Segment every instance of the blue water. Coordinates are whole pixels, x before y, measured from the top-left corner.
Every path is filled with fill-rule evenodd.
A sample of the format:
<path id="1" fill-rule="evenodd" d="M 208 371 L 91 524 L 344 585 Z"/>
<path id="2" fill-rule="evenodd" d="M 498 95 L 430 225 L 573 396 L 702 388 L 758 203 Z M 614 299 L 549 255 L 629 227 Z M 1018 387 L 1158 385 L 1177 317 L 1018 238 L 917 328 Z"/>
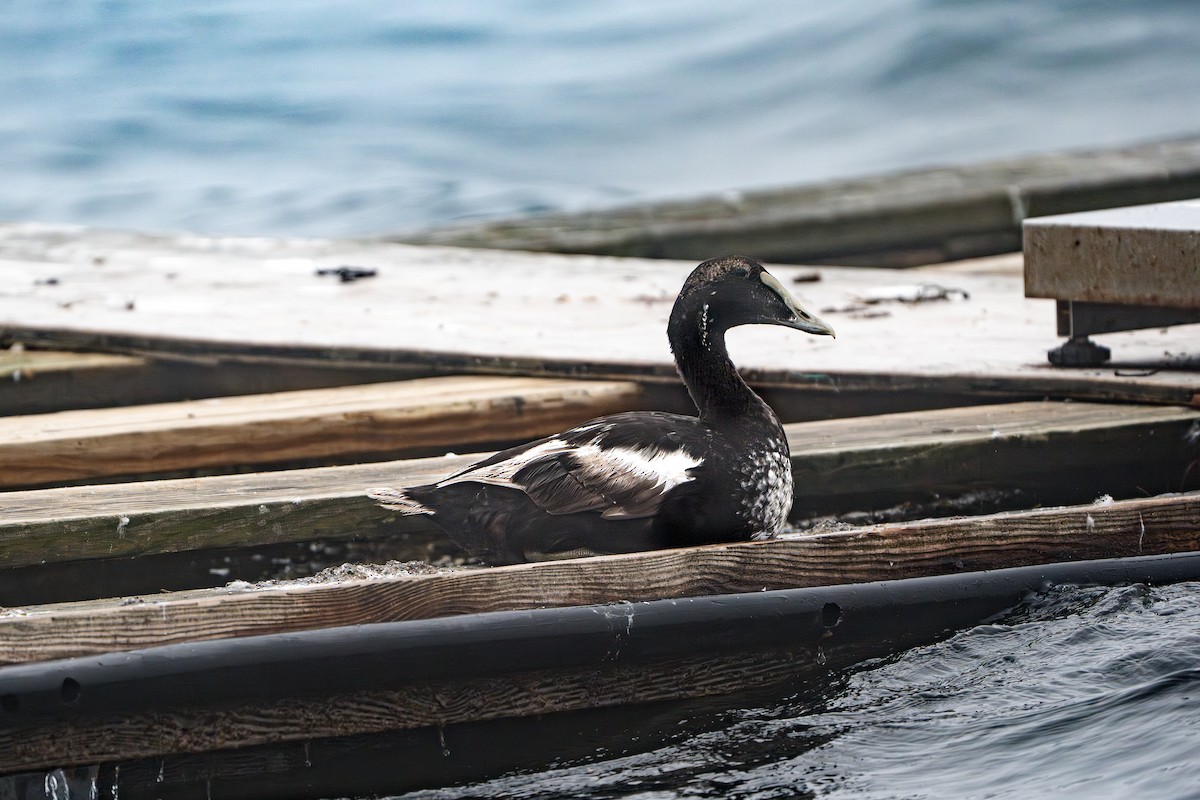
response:
<path id="1" fill-rule="evenodd" d="M 932 164 L 1200 133 L 1200 4 L 1189 0 L 1112 1 L 768 0 L 759 3 L 508 0 L 309 2 L 6 0 L 0 7 L 0 218 L 247 234 L 345 235 L 401 231 L 463 218 L 585 207 L 816 180 Z"/>
<path id="2" fill-rule="evenodd" d="M 1200 582 L 1163 587 L 1056 588 L 1034 598 L 997 622 L 969 629 L 933 646 L 917 648 L 860 671 L 815 701 L 811 693 L 784 698 L 781 702 L 733 711 L 650 752 L 611 758 L 594 758 L 532 774 L 515 774 L 468 786 L 406 794 L 408 800 L 575 798 L 657 800 L 684 798 L 730 798 L 737 800 L 797 798 L 963 800 L 992 797 L 1180 800 L 1200 797 Z"/>

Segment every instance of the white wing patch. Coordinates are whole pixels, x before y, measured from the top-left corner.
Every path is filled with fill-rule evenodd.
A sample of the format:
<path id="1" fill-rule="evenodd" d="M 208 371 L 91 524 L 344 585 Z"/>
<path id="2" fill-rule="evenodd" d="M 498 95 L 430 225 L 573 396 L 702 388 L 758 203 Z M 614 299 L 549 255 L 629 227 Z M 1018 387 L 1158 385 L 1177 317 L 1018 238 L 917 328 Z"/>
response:
<path id="1" fill-rule="evenodd" d="M 682 450 L 662 450 L 655 448 L 605 447 L 597 441 L 612 425 L 597 426 L 596 439 L 577 446 L 557 438 L 547 440 L 506 460 L 463 473 L 439 482 L 438 487 L 465 482 L 483 483 L 529 492 L 530 488 L 517 481 L 517 475 L 524 469 L 544 460 L 568 453 L 572 456 L 570 472 L 576 487 L 583 490 L 585 499 L 581 504 L 578 496 L 570 502 L 573 508 L 601 511 L 604 518 L 636 518 L 653 514 L 664 495 L 674 488 L 695 478 L 689 471 L 701 465 L 704 460 Z"/>
<path id="2" fill-rule="evenodd" d="M 577 455 L 580 465 L 581 479 L 584 483 L 604 488 L 604 494 L 615 500 L 601 515 L 606 518 L 644 517 L 650 508 L 656 509 L 661 502 L 661 498 L 674 488 L 695 479 L 688 471 L 699 466 L 703 460 L 681 450 L 666 450 L 627 448 L 606 448 L 591 444 L 579 448 Z"/>
<path id="3" fill-rule="evenodd" d="M 687 471 L 698 467 L 703 461 L 682 450 L 667 451 L 651 449 L 647 450 L 631 448 L 606 448 L 593 444 L 578 447 L 577 456 L 589 475 L 599 478 L 611 475 L 627 476 L 634 481 L 663 487 L 663 493 L 694 478 Z"/>

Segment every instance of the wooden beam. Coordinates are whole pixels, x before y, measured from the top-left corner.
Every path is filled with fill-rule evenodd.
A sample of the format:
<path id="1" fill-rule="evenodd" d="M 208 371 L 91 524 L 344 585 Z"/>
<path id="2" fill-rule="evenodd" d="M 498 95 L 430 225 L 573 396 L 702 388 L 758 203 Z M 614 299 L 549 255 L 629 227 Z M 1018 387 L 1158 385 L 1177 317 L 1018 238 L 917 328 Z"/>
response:
<path id="1" fill-rule="evenodd" d="M 462 376 L 354 386 L 112 409 L 81 410 L 0 419 L 0 486 L 10 487 L 196 469 L 251 466 L 319 458 L 377 457 L 425 448 L 538 437 L 601 414 L 631 408 L 640 390 L 632 383 Z"/>
<path id="2" fill-rule="evenodd" d="M 1065 486 L 1091 499 L 1104 493 L 1157 493 L 1179 489 L 1192 454 L 1184 439 L 1200 412 L 1182 408 L 1075 403 L 1032 402 L 793 424 L 787 426 L 796 480 L 795 512 L 801 515 L 839 510 L 862 510 L 931 492 L 948 493 L 1000 486 L 1027 490 L 1032 496 L 1052 498 Z M 432 528 L 424 519 L 387 515 L 364 496 L 366 488 L 383 485 L 402 487 L 427 483 L 463 467 L 483 454 L 239 475 L 0 493 L 0 570 L 46 563 L 290 542 L 427 531 Z"/>
<path id="3" fill-rule="evenodd" d="M 200 590 L 129 599 L 93 601 L 11 609 L 0 615 L 0 663 L 24 663 L 185 642 L 369 623 L 432 618 L 493 611 L 674 598 L 899 579 L 1071 561 L 1200 551 L 1200 495 L 1191 494 L 981 516 L 867 527 L 764 541 L 579 559 L 497 568 L 463 569 L 437 574 L 400 574 L 389 578 Z"/>
<path id="4" fill-rule="evenodd" d="M 980 490 L 1003 488 L 1052 498 L 1064 492 L 1075 502 L 1107 494 L 1154 494 L 1180 490 L 1195 452 L 1188 442 L 1189 431 L 1200 422 L 1200 412 L 1184 408 L 1085 403 L 1027 402 L 831 420 L 789 427 L 798 512 L 802 515 L 881 507 L 889 503 L 918 501 L 932 494 L 949 497 Z"/>

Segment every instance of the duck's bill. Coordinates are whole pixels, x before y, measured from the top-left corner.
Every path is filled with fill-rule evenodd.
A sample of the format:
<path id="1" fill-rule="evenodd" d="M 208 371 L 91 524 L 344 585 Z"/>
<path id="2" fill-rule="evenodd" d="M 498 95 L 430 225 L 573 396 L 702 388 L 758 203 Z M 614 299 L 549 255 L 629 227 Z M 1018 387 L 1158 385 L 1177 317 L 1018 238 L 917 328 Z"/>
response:
<path id="1" fill-rule="evenodd" d="M 805 317 L 798 316 L 792 320 L 781 323 L 786 326 L 815 335 L 828 335 L 836 339 L 836 334 L 832 326 L 811 314 Z"/>
<path id="2" fill-rule="evenodd" d="M 828 335 L 836 339 L 836 334 L 832 326 L 807 311 L 775 277 L 764 271 L 761 275 L 761 281 L 781 297 L 792 318 L 777 320 L 778 324 L 816 335 Z"/>

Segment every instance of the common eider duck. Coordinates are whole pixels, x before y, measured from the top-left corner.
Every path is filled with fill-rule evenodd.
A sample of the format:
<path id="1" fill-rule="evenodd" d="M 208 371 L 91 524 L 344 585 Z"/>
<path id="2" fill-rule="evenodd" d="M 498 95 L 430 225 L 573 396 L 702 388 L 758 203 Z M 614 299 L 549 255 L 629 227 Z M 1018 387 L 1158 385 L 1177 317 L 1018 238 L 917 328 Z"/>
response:
<path id="1" fill-rule="evenodd" d="M 555 435 L 505 450 L 436 483 L 399 490 L 384 488 L 369 490 L 369 496 L 386 508 L 406 515 L 425 515 L 465 550 L 490 564 L 507 564 L 579 554 L 625 552 L 771 537 L 783 524 L 792 505 L 793 483 L 789 451 L 783 428 L 773 411 L 742 379 L 728 356 L 724 334 L 732 327 L 749 324 L 777 324 L 813 334 L 834 336 L 833 328 L 804 309 L 775 277 L 750 258 L 735 256 L 702 262 L 685 281 L 670 315 L 667 333 L 678 371 L 699 413 L 697 417 L 654 411 L 620 413 L 592 420 Z"/>

